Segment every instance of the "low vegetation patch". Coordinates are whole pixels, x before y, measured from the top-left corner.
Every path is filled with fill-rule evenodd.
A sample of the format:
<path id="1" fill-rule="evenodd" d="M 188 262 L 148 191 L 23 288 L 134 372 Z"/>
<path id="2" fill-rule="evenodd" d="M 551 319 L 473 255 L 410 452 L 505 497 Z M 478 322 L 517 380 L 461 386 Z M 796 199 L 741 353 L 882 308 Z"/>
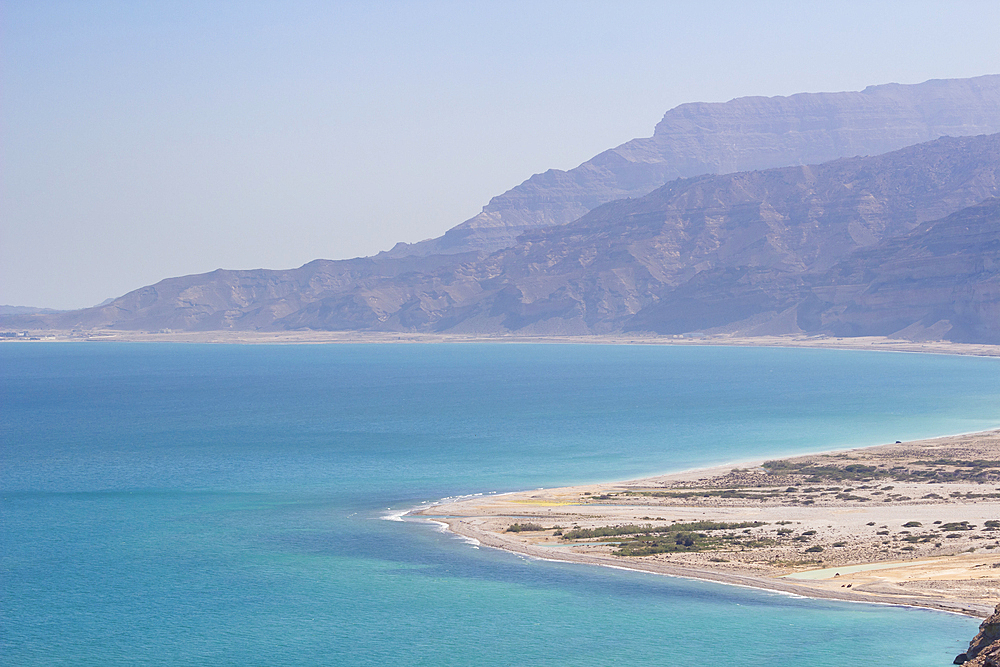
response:
<path id="1" fill-rule="evenodd" d="M 843 466 L 825 465 L 817 465 L 809 463 L 798 463 L 785 460 L 771 460 L 763 463 L 762 467 L 770 473 L 775 474 L 790 474 L 806 476 L 806 483 L 819 483 L 827 481 L 871 481 L 879 472 L 875 466 L 868 466 L 860 464 L 848 464 Z"/>
<path id="2" fill-rule="evenodd" d="M 953 532 L 956 531 L 963 531 L 972 530 L 976 527 L 967 521 L 962 521 L 960 522 L 956 522 L 946 523 L 940 526 L 940 530 Z"/>
<path id="3" fill-rule="evenodd" d="M 623 536 L 624 535 L 655 535 L 680 532 L 732 530 L 759 527 L 767 524 L 763 522 L 744 522 L 734 523 L 703 521 L 697 522 L 681 523 L 660 527 L 655 527 L 651 524 L 632 524 L 613 526 L 606 526 L 588 529 L 578 529 L 566 531 L 562 536 L 562 540 L 573 540 Z"/>
<path id="4" fill-rule="evenodd" d="M 901 482 L 983 482 L 1000 480 L 1000 461 L 948 459 L 920 460 L 909 464 L 889 467 L 882 465 L 867 465 L 859 463 L 833 464 L 820 464 L 782 460 L 766 461 L 762 466 L 771 474 L 794 475 L 806 476 L 805 482 L 814 484 L 829 481 L 849 481 L 854 480 L 867 482 L 880 478 Z M 893 490 L 891 486 L 886 486 L 881 491 Z"/>
<path id="5" fill-rule="evenodd" d="M 721 489 L 702 489 L 704 490 L 680 491 L 640 491 L 630 492 L 629 495 L 634 495 L 661 498 L 689 499 L 700 498 L 743 499 L 759 500 L 782 497 L 783 492 L 771 490 Z"/>
<path id="6" fill-rule="evenodd" d="M 767 525 L 763 522 L 725 522 L 699 521 L 658 527 L 648 524 L 631 524 L 593 528 L 583 528 L 566 531 L 562 536 L 562 540 L 593 540 L 599 543 L 613 541 L 603 538 L 622 538 L 614 540 L 618 545 L 615 555 L 626 556 L 642 556 L 675 552 L 692 552 L 723 549 L 752 548 L 768 545 L 771 541 L 751 536 L 749 529 Z M 738 533 L 731 532 L 738 530 L 747 531 Z"/>
<path id="7" fill-rule="evenodd" d="M 538 524 L 528 522 L 530 523 L 514 523 L 506 529 L 506 532 L 513 532 L 540 531 L 547 530 L 546 528 Z"/>

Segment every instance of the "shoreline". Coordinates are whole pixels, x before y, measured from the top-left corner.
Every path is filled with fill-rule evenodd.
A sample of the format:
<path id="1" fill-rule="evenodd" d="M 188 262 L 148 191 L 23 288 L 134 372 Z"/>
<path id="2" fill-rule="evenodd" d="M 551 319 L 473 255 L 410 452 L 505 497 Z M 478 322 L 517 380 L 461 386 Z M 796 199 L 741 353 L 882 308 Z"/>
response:
<path id="1" fill-rule="evenodd" d="M 871 465 L 877 460 L 891 478 L 874 474 L 875 484 L 851 482 L 850 493 L 799 486 L 785 496 L 758 490 L 794 483 L 761 468 L 762 461 L 749 461 L 688 470 L 640 479 L 449 499 L 411 509 L 403 518 L 435 522 L 449 532 L 488 547 L 542 560 L 602 566 L 752 588 L 817 599 L 923 608 L 983 618 L 991 613 L 1000 597 L 1000 538 L 993 525 L 1000 515 L 1000 469 L 1000 429 L 892 444 L 821 452 L 788 458 L 789 466 Z M 608 527 L 656 524 L 653 536 L 690 521 L 731 521 L 752 518 L 761 524 L 741 532 L 759 534 L 757 547 L 718 546 L 701 550 L 622 555 L 614 553 L 636 536 L 565 540 L 562 533 L 570 524 L 580 532 Z M 934 467 L 946 480 L 909 479 L 933 462 L 920 459 L 940 455 L 991 457 L 997 465 L 976 473 L 983 479 L 963 479 L 964 465 Z M 538 522 L 531 530 L 508 532 L 517 523 Z M 797 556 L 807 543 L 820 559 Z M 912 466 L 905 475 L 893 464 L 905 461 Z M 780 533 L 803 533 L 785 540 Z M 915 524 L 921 529 L 899 530 Z"/>
<path id="2" fill-rule="evenodd" d="M 64 330 L 25 330 L 26 336 L 0 338 L 2 343 L 65 342 L 158 342 L 226 344 L 333 344 L 478 343 L 545 344 L 720 346 L 838 349 L 992 357 L 1000 357 L 1000 345 L 955 343 L 947 341 L 917 341 L 876 336 L 848 338 L 798 334 L 752 337 L 715 334 L 654 335 L 650 334 L 608 334 L 579 336 L 561 335 L 537 335 L 438 334 L 391 332 L 281 331 L 277 332 L 233 331 L 175 332 L 166 330 L 157 332 L 108 330 L 68 331 Z"/>
<path id="3" fill-rule="evenodd" d="M 925 609 L 982 619 L 993 611 L 992 606 L 975 604 L 969 605 L 944 602 L 932 602 L 920 603 L 904 598 L 897 599 L 881 597 L 848 595 L 824 592 L 802 585 L 784 584 L 763 578 L 745 577 L 695 568 L 675 567 L 648 568 L 594 559 L 557 558 L 551 555 L 539 555 L 526 550 L 499 545 L 488 544 L 473 533 L 456 530 L 450 521 L 429 518 L 421 520 L 447 527 L 447 531 L 459 537 L 473 541 L 477 544 L 546 562 L 578 564 L 720 584 L 818 600 L 829 600 L 859 604 L 868 604 Z"/>

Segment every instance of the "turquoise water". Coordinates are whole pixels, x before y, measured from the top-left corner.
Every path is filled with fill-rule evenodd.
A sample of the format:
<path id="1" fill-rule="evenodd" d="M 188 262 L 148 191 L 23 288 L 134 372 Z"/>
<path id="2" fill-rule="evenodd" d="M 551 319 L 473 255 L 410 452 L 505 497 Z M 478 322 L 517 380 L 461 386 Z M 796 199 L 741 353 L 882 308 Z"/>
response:
<path id="1" fill-rule="evenodd" d="M 898 665 L 946 665 L 966 645 L 978 626 L 974 619 L 920 610 L 833 603 L 622 571 L 529 560 L 472 546 L 427 524 L 381 520 L 390 513 L 445 496 L 622 478 L 728 461 L 985 429 L 1000 425 L 1000 360 L 923 355 L 782 349 L 526 345 L 244 346 L 19 343 L 0 345 L 0 513 L 0 663 L 18 665 L 83 664 L 522 665 L 701 664 L 868 665 L 873 657 Z"/>

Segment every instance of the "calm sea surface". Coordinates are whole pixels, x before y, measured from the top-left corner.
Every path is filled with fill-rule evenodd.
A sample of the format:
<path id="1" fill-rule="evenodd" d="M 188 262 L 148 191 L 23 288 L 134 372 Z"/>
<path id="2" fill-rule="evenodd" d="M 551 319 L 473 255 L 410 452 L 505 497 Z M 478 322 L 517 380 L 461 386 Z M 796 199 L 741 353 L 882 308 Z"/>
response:
<path id="1" fill-rule="evenodd" d="M 731 461 L 1000 427 L 1000 359 L 817 350 L 566 345 L 382 345 L 270 346 L 15 343 L 0 347 L 0 663 L 12 665 L 220 664 L 383 665 L 830 665 L 948 665 L 976 631 L 975 619 L 921 610 L 826 602 L 623 571 L 537 561 L 472 546 L 427 524 L 382 520 L 393 513 L 439 497 L 624 478 Z"/>

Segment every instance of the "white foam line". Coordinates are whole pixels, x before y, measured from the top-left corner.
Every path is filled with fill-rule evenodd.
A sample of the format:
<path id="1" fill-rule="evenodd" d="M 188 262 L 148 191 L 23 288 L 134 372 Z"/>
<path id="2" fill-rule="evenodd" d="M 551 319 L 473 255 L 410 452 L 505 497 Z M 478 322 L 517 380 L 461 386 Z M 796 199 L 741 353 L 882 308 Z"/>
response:
<path id="1" fill-rule="evenodd" d="M 478 539 L 462 535 L 451 530 L 449 525 L 444 522 L 432 519 L 418 519 L 419 523 L 428 523 L 433 524 L 438 532 L 448 534 L 452 537 L 470 545 L 477 549 L 481 546 L 481 542 Z"/>

